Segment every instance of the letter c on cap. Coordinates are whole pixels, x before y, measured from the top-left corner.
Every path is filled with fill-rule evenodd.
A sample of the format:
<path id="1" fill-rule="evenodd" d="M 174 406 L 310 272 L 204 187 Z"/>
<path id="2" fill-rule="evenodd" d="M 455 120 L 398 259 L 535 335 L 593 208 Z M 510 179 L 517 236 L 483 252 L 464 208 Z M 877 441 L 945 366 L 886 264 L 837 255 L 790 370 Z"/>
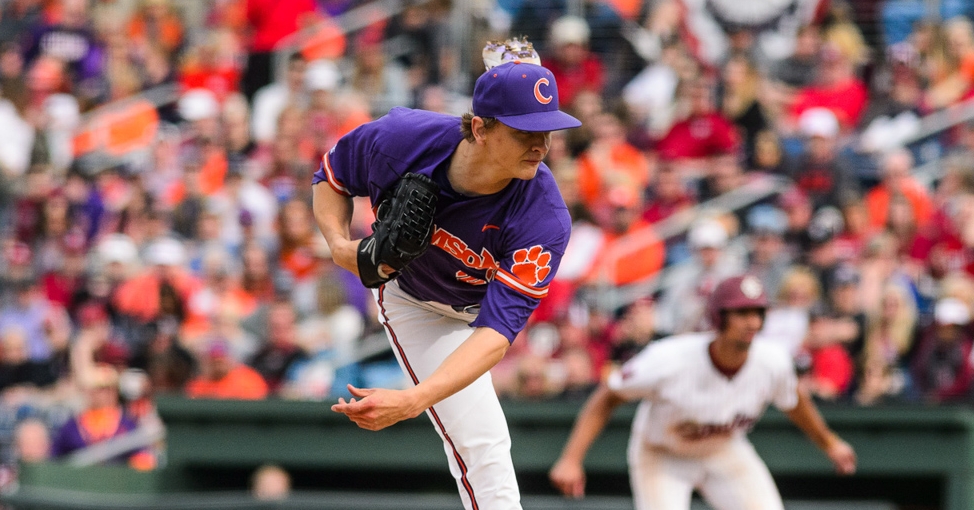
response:
<path id="1" fill-rule="evenodd" d="M 541 78 L 535 83 L 534 90 L 534 94 L 539 103 L 544 104 L 548 104 L 552 101 L 553 97 L 550 95 L 545 97 L 541 92 L 539 87 L 543 84 L 547 86 L 551 84 L 547 78 Z"/>

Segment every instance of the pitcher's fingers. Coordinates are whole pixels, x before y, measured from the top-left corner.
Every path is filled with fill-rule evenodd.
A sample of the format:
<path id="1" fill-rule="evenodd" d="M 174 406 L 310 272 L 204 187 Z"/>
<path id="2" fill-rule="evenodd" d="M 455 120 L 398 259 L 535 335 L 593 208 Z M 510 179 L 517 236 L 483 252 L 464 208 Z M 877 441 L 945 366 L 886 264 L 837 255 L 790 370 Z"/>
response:
<path id="1" fill-rule="evenodd" d="M 375 392 L 375 389 L 358 388 L 348 384 L 348 389 L 350 393 L 354 396 L 359 397 L 365 397 Z"/>

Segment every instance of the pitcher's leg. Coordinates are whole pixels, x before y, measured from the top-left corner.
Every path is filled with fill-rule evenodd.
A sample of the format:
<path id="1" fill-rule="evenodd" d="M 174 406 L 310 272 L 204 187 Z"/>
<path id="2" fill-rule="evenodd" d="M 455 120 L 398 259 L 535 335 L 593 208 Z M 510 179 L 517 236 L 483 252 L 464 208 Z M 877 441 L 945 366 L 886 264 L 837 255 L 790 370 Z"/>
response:
<path id="1" fill-rule="evenodd" d="M 519 492 L 510 453 L 511 443 L 505 416 L 496 395 L 489 372 L 462 390 L 427 409 L 427 414 L 443 442 L 451 472 L 456 480 L 464 507 L 469 510 L 520 510 Z M 420 307 L 410 305 L 407 298 L 396 292 L 379 292 L 377 298 L 380 310 L 380 317 L 396 356 L 407 377 L 415 384 L 429 376 L 473 331 L 465 322 L 444 316 Z"/>
<path id="2" fill-rule="evenodd" d="M 450 462 L 451 472 L 456 479 L 466 509 L 479 509 L 520 510 L 520 495 L 510 452 L 511 442 L 505 416 L 496 395 L 488 373 L 464 389 L 426 411 L 444 442 L 444 449 Z"/>

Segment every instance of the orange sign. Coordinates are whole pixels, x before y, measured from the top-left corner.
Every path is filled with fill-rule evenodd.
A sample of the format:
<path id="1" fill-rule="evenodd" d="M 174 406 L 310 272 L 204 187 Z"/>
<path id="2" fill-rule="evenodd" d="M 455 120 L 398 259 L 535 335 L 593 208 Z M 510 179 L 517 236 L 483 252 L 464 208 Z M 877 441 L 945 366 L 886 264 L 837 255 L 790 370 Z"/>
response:
<path id="1" fill-rule="evenodd" d="M 156 138 L 159 125 L 158 114 L 153 104 L 146 100 L 137 100 L 119 108 L 100 112 L 83 124 L 73 141 L 74 153 L 76 157 L 92 152 L 101 151 L 114 156 L 122 156 L 136 150 L 148 148 Z"/>

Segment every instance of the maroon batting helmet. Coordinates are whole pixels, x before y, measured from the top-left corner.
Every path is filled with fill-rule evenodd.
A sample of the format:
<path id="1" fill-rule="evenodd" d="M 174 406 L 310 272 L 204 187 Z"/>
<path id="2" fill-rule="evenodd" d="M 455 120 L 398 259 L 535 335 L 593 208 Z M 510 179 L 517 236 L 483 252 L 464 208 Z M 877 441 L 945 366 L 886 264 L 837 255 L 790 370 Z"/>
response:
<path id="1" fill-rule="evenodd" d="M 763 285 L 756 276 L 746 274 L 728 278 L 719 283 L 711 295 L 707 305 L 707 315 L 713 326 L 719 328 L 721 323 L 720 318 L 721 312 L 727 310 L 757 308 L 768 309 L 768 299 Z"/>

